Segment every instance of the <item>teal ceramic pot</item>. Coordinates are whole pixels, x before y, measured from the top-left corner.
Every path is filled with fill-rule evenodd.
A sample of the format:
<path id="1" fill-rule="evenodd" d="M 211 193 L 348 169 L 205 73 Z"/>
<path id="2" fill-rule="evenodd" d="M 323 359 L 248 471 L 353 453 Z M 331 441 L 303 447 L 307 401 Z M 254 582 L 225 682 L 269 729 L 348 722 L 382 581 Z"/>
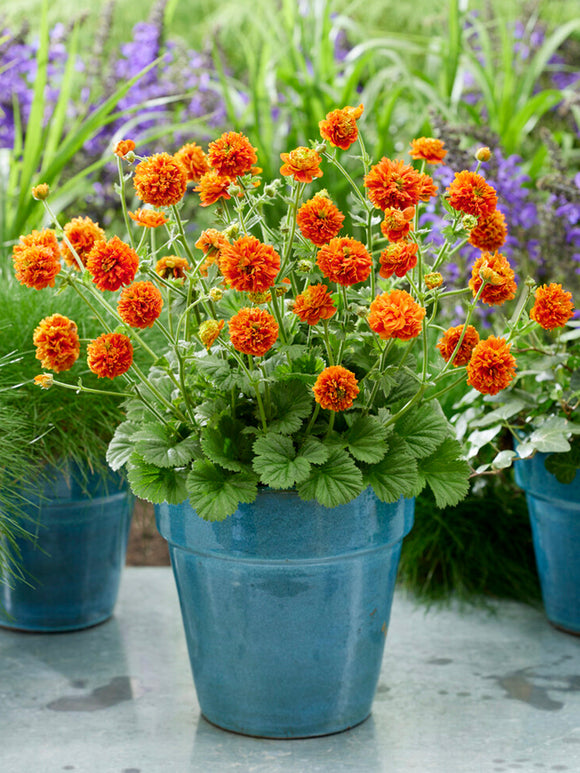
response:
<path id="1" fill-rule="evenodd" d="M 26 582 L 0 576 L 0 625 L 24 631 L 39 632 L 71 631 L 92 626 L 109 618 L 116 602 L 125 556 L 133 504 L 133 498 L 124 479 L 112 472 L 105 479 L 89 474 L 85 481 L 76 466 L 70 464 L 63 470 L 51 469 L 45 473 L 41 482 L 34 487 L 30 484 L 23 486 L 22 493 L 29 502 L 22 507 L 30 519 L 22 523 L 34 538 L 18 540 L 19 562 L 25 574 Z"/>
<path id="2" fill-rule="evenodd" d="M 233 516 L 215 524 L 201 520 L 188 504 L 162 505 L 156 510 L 159 531 L 168 542 L 181 608 L 194 680 L 202 712 L 209 721 L 226 729 L 253 736 L 292 738 L 316 736 L 345 730 L 363 721 L 369 715 L 378 680 L 393 596 L 402 540 L 412 527 L 415 501 L 402 499 L 391 506 L 380 502 L 370 489 L 348 504 L 331 509 L 301 500 L 295 492 L 261 489 L 254 503 L 242 505 Z"/>
<path id="3" fill-rule="evenodd" d="M 536 560 L 546 615 L 552 624 L 568 632 L 580 635 L 580 472 L 570 484 L 561 484 L 545 467 L 546 454 L 538 453 L 529 459 L 514 462 L 515 477 L 517 484 L 525 491 L 531 523 Z"/>

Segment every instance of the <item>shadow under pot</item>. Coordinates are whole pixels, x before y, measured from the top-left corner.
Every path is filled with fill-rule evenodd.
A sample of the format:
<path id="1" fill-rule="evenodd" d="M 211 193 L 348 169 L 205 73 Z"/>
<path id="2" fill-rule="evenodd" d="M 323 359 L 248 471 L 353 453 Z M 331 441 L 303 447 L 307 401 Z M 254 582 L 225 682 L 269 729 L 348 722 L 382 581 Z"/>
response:
<path id="1" fill-rule="evenodd" d="M 15 560 L 22 570 L 23 580 L 0 574 L 0 626 L 29 632 L 53 632 L 78 630 L 103 622 L 111 616 L 117 599 L 122 568 L 124 564 L 134 499 L 124 478 L 115 472 L 97 475 L 71 462 L 62 466 L 44 468 L 37 481 L 23 482 L 21 489 L 22 525 L 31 537 L 18 539 Z M 5 543 L 5 549 L 14 555 L 13 546 Z"/>

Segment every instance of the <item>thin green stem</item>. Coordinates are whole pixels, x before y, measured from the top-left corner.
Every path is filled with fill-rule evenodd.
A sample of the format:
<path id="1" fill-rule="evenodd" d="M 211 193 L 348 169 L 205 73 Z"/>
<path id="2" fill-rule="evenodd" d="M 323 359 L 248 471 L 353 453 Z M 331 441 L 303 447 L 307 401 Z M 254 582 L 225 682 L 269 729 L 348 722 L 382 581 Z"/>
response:
<path id="1" fill-rule="evenodd" d="M 132 393 L 118 392 L 114 390 L 106 391 L 108 390 L 101 390 L 88 387 L 81 384 L 73 385 L 58 381 L 53 379 L 52 384 L 64 388 L 78 392 L 80 391 L 94 394 L 127 398 L 133 398 L 136 396 Z"/>
<path id="2" fill-rule="evenodd" d="M 326 347 L 329 361 L 329 365 L 332 366 L 335 364 L 334 357 L 329 335 L 328 326 L 328 320 L 322 320 L 323 324 L 323 333 Z"/>
<path id="3" fill-rule="evenodd" d="M 128 236 L 132 248 L 135 249 L 135 246 L 129 219 L 125 193 L 125 176 L 124 176 L 121 158 L 117 157 L 117 166 L 119 177 L 119 192 L 122 210 Z"/>

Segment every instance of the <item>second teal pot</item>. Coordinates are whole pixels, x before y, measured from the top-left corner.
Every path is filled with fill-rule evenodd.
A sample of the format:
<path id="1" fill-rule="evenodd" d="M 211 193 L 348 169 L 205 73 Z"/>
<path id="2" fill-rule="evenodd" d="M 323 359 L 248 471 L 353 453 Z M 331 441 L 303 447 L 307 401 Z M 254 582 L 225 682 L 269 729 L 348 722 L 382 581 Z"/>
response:
<path id="1" fill-rule="evenodd" d="M 285 738 L 309 737 L 342 731 L 363 721 L 369 714 L 377 685 L 393 597 L 402 540 L 413 524 L 414 501 L 402 499 L 392 505 L 381 503 L 369 489 L 349 504 L 330 509 L 300 499 L 295 492 L 263 489 L 254 503 L 242 505 L 233 516 L 217 524 L 201 520 L 188 504 L 157 507 L 158 529 L 168 542 L 181 607 L 194 680 L 202 712 L 214 725 L 248 735 Z"/>
<path id="2" fill-rule="evenodd" d="M 22 524 L 31 534 L 31 539 L 18 539 L 19 555 L 16 559 L 24 571 L 25 581 L 0 576 L 0 625 L 30 632 L 53 632 L 79 630 L 102 622 L 111 616 L 117 597 L 125 556 L 133 504 L 133 498 L 124 479 L 112 472 L 104 478 L 82 471 L 75 465 L 66 465 L 64 469 L 52 468 L 44 471 L 42 478 L 36 483 L 28 482 L 22 486 L 22 496 L 27 502 L 22 508 L 30 518 Z"/>
<path id="3" fill-rule="evenodd" d="M 562 484 L 545 467 L 546 454 L 537 453 L 532 458 L 516 461 L 514 465 L 516 483 L 525 491 L 532 530 L 534 549 L 546 615 L 552 624 L 568 632 L 580 635 L 580 509 L 580 472 L 570 484 Z"/>

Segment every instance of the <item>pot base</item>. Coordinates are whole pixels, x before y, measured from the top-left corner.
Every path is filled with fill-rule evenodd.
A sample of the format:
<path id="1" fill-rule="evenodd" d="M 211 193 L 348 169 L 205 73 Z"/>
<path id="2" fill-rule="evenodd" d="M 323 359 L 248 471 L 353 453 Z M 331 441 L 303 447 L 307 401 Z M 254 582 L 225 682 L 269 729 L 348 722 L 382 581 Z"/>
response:
<path id="1" fill-rule="evenodd" d="M 5 620 L 0 623 L 0 629 L 5 629 L 20 633 L 24 633 L 35 634 L 40 633 L 44 634 L 49 633 L 63 633 L 70 632 L 92 628 L 107 622 L 112 616 L 112 612 L 93 621 L 89 621 L 75 624 L 56 626 L 29 625 L 25 626 L 21 623 L 17 623 L 11 624 Z"/>
<path id="2" fill-rule="evenodd" d="M 268 740 L 284 740 L 288 741 L 297 740 L 305 740 L 313 738 L 320 738 L 339 734 L 353 729 L 361 725 L 371 717 L 371 711 L 362 720 L 346 726 L 325 732 L 307 734 L 303 735 L 293 735 L 289 734 L 283 735 L 274 733 L 267 735 L 263 733 L 259 734 L 254 732 L 230 728 L 209 719 L 206 715 L 202 713 L 202 718 L 211 725 L 216 728 L 239 736 L 256 738 Z"/>
<path id="3" fill-rule="evenodd" d="M 571 629 L 564 626 L 556 623 L 550 620 L 549 619 L 550 624 L 556 629 L 569 635 L 580 637 L 580 631 Z"/>

